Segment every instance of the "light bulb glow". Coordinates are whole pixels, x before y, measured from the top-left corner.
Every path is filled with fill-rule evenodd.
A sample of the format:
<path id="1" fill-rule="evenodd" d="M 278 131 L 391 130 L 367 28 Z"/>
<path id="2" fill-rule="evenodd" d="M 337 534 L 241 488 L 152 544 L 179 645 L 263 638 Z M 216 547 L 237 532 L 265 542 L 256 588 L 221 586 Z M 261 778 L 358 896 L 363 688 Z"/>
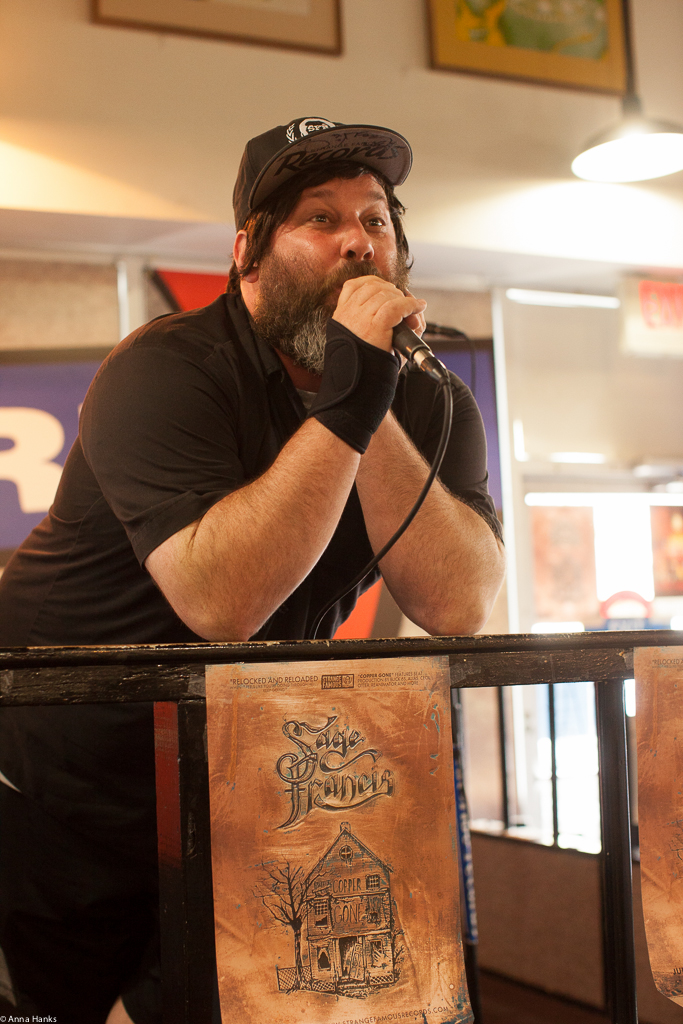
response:
<path id="1" fill-rule="evenodd" d="M 647 180 L 671 174 L 683 169 L 683 132 L 650 132 L 634 131 L 622 137 L 596 145 L 580 154 L 572 163 L 572 171 L 576 176 L 586 180 L 608 182 L 625 182 Z"/>

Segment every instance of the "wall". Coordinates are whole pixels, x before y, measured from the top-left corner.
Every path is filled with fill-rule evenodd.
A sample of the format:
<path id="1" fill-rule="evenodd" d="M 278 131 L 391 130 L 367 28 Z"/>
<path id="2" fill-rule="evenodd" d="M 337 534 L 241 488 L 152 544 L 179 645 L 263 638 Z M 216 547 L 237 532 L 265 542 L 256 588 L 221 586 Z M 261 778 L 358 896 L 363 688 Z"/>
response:
<path id="1" fill-rule="evenodd" d="M 504 301 L 506 353 L 510 415 L 523 421 L 525 445 L 530 462 L 522 468 L 527 476 L 551 472 L 548 457 L 553 452 L 591 452 L 604 454 L 609 467 L 628 469 L 647 459 L 683 461 L 683 408 L 678 398 L 683 388 L 683 358 L 648 358 L 622 354 L 619 349 L 619 311 L 581 308 L 567 309 L 525 305 Z"/>
<path id="2" fill-rule="evenodd" d="M 87 263 L 30 259 L 0 259 L 0 350 L 30 350 L 52 348 L 112 347 L 119 341 L 119 319 L 116 269 L 112 264 Z"/>
<path id="3" fill-rule="evenodd" d="M 480 935 L 479 966 L 536 987 L 598 1007 L 604 1005 L 599 860 L 596 856 L 544 847 L 522 841 L 473 834 L 473 859 Z M 683 1010 L 657 992 L 650 972 L 640 898 L 640 865 L 634 865 L 634 916 L 639 1020 L 645 1024 L 683 1024 Z"/>
<path id="4" fill-rule="evenodd" d="M 343 0 L 344 54 L 336 57 L 89 24 L 89 0 L 4 0 L 0 14 L 0 207 L 229 223 L 231 187 L 245 139 L 271 126 L 311 112 L 349 122 L 389 123 L 407 135 L 415 149 L 415 170 L 402 192 L 409 208 L 409 229 L 427 274 L 430 262 L 438 269 L 439 253 L 458 247 L 670 266 L 683 266 L 683 174 L 656 184 L 629 186 L 589 185 L 570 178 L 569 163 L 583 141 L 618 117 L 619 102 L 613 97 L 429 70 L 424 5 L 416 0 Z M 683 122 L 683 6 L 676 0 L 634 0 L 637 54 L 643 96 L 650 113 Z"/>
<path id="5" fill-rule="evenodd" d="M 427 303 L 426 316 L 428 321 L 443 326 L 454 327 L 461 330 L 471 338 L 489 340 L 492 336 L 491 307 L 491 295 L 485 291 L 476 292 L 461 290 L 457 291 L 436 289 L 420 286 L 416 290 Z"/>

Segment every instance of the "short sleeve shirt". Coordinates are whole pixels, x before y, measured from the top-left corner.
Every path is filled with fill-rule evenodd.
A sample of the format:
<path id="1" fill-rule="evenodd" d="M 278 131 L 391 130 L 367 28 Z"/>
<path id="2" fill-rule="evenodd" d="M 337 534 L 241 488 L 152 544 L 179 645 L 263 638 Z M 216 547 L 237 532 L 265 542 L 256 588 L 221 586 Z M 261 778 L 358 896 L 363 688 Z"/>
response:
<path id="1" fill-rule="evenodd" d="M 158 318 L 121 343 L 100 367 L 84 403 L 78 437 L 68 457 L 52 509 L 11 560 L 0 583 L 0 646 L 27 645 L 185 642 L 201 639 L 179 619 L 144 568 L 145 557 L 166 539 L 201 516 L 219 500 L 265 472 L 305 417 L 304 406 L 275 351 L 255 337 L 240 297 L 225 294 L 205 309 Z M 253 639 L 304 639 L 319 610 L 373 557 L 358 497 L 354 486 L 332 540 L 311 573 L 263 625 Z M 440 477 L 453 494 L 481 514 L 497 535 L 500 529 L 487 488 L 485 435 L 479 411 L 467 387 L 452 374 L 454 409 L 451 436 Z M 427 461 L 434 456 L 442 424 L 442 404 L 436 385 L 420 371 L 403 369 L 392 409 Z M 379 577 L 377 569 L 327 615 L 320 635 L 331 635 L 352 610 L 360 593 Z"/>

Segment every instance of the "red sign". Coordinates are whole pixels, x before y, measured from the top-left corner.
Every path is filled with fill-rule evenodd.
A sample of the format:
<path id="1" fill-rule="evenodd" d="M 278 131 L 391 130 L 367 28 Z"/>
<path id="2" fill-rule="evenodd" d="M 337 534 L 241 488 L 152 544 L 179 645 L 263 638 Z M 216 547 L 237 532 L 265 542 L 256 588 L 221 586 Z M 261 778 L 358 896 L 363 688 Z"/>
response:
<path id="1" fill-rule="evenodd" d="M 683 328 L 683 284 L 646 280 L 640 280 L 638 286 L 642 318 L 649 328 L 667 327 L 672 328 Z"/>

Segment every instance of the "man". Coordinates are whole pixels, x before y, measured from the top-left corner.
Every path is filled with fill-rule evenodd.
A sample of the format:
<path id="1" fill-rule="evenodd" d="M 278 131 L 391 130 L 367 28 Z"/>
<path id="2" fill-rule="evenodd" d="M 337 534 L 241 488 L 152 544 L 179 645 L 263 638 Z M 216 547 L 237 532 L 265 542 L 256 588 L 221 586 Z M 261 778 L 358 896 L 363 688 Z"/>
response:
<path id="1" fill-rule="evenodd" d="M 158 319 L 127 338 L 102 365 L 84 403 L 79 437 L 68 458 L 53 508 L 11 560 L 0 583 L 0 645 L 73 644 L 305 638 L 318 612 L 351 580 L 400 525 L 422 487 L 441 430 L 442 404 L 435 384 L 416 369 L 401 371 L 392 349 L 392 329 L 402 321 L 421 333 L 425 304 L 407 291 L 407 248 L 393 186 L 405 180 L 412 158 L 406 141 L 392 130 L 303 118 L 254 138 L 246 148 L 234 193 L 237 234 L 227 294 L 205 309 Z M 153 755 L 149 706 L 4 709 L 0 722 L 0 795 L 1 942 L 19 999 L 72 1024 L 153 1024 L 160 1020 L 155 922 L 156 902 Z M 486 620 L 504 571 L 498 524 L 486 488 L 485 443 L 480 415 L 468 390 L 453 377 L 454 423 L 441 474 L 413 524 L 380 564 L 383 578 L 405 614 L 433 634 L 473 633 Z M 327 615 L 319 635 L 331 636 L 377 570 Z"/>

